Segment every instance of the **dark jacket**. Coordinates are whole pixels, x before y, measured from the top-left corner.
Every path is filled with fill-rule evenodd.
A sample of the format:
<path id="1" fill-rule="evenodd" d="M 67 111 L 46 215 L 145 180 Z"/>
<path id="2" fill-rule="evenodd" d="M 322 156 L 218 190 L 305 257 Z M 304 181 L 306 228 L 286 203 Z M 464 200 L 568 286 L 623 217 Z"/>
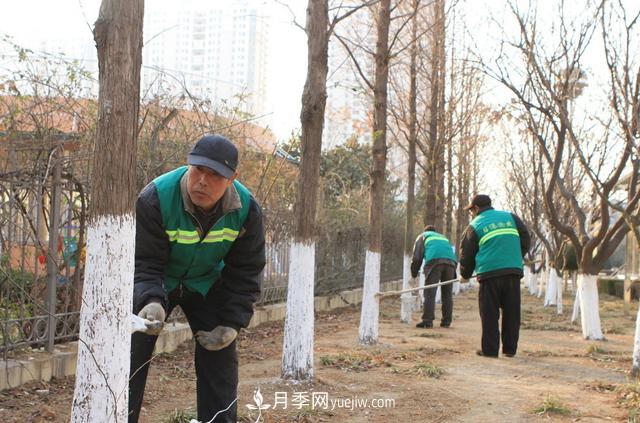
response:
<path id="1" fill-rule="evenodd" d="M 215 311 L 223 325 L 237 329 L 248 326 L 253 314 L 253 305 L 260 293 L 261 273 L 265 263 L 265 242 L 261 208 L 252 196 L 250 203 L 248 215 L 238 237 L 224 259 L 225 265 L 219 277 L 207 295 L 215 295 L 217 307 Z M 139 310 L 151 300 L 158 299 L 166 309 L 168 300 L 163 284 L 164 278 L 164 269 L 170 254 L 170 242 L 163 226 L 159 200 L 154 182 L 144 188 L 137 199 L 136 208 L 136 238 L 134 288 L 134 309 Z M 205 234 L 224 213 L 220 205 L 224 202 L 224 196 L 209 214 L 193 213 L 194 223 L 203 227 Z"/>
<path id="2" fill-rule="evenodd" d="M 476 267 L 476 256 L 479 251 L 479 239 L 473 227 L 470 224 L 466 229 L 460 243 L 459 254 L 460 272 L 462 277 L 467 279 L 471 277 Z M 530 247 L 530 234 L 523 222 L 517 215 L 510 213 L 515 223 L 519 235 L 521 254 L 524 257 Z M 508 275 L 518 275 L 522 277 L 523 273 L 522 269 L 510 268 L 505 269 L 498 269 L 484 273 L 477 276 L 479 281 L 499 276 Z M 480 214 L 487 210 L 493 210 L 493 207 L 487 207 L 480 210 Z"/>
<path id="3" fill-rule="evenodd" d="M 413 251 L 413 255 L 411 265 L 411 272 L 413 278 L 417 277 L 421 266 L 424 260 L 424 232 L 417 237 L 414 246 Z M 452 260 L 444 258 L 437 258 L 424 263 L 424 275 L 428 276 L 430 269 L 434 266 L 438 264 L 444 264 L 451 267 L 456 268 L 456 262 Z"/>

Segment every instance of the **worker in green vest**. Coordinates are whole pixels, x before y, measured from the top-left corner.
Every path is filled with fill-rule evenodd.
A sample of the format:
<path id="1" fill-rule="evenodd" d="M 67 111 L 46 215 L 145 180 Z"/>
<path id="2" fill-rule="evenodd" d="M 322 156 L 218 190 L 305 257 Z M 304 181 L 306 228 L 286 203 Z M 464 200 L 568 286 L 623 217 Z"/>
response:
<path id="1" fill-rule="evenodd" d="M 475 271 L 480 285 L 479 292 L 479 304 L 482 327 L 481 349 L 477 351 L 478 355 L 489 357 L 498 357 L 501 339 L 503 356 L 512 357 L 516 354 L 520 327 L 520 280 L 523 276 L 523 258 L 530 247 L 530 235 L 525 225 L 517 215 L 504 211 L 495 210 L 491 205 L 491 197 L 480 194 L 475 196 L 467 207 L 473 218 L 465 231 L 460 244 L 459 255 L 461 282 L 466 282 Z M 502 332 L 497 328 L 502 308 Z"/>
<path id="2" fill-rule="evenodd" d="M 424 261 L 425 285 L 432 285 L 442 281 L 456 279 L 456 258 L 453 247 L 445 236 L 437 232 L 435 226 L 427 225 L 422 234 L 417 237 L 414 246 L 411 267 L 412 277 L 417 277 L 421 266 Z M 422 321 L 415 326 L 422 328 L 433 328 L 436 288 L 425 289 Z M 441 286 L 442 317 L 440 323 L 440 327 L 450 327 L 452 320 L 453 301 L 452 296 L 452 284 Z"/>
<path id="3" fill-rule="evenodd" d="M 149 321 L 163 322 L 176 306 L 181 306 L 196 340 L 195 365 L 197 380 L 197 413 L 199 421 L 211 421 L 217 413 L 216 422 L 237 422 L 238 359 L 235 340 L 240 329 L 248 325 L 253 313 L 253 305 L 260 293 L 261 272 L 265 264 L 264 231 L 261 209 L 247 188 L 237 181 L 238 151 L 230 141 L 219 135 L 206 135 L 196 143 L 187 158 L 187 165 L 159 176 L 144 188 L 137 199 L 136 208 L 137 217 L 134 284 L 134 312 Z M 129 406 L 129 422 L 138 422 L 149 365 L 158 333 L 132 334 L 131 372 Z"/>

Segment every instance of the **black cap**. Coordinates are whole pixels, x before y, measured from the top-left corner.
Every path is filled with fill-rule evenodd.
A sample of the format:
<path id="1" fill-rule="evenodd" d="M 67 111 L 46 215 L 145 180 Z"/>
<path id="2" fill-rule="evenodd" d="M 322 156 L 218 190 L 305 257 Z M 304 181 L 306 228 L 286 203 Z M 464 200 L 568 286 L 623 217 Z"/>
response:
<path id="1" fill-rule="evenodd" d="M 209 168 L 228 179 L 232 177 L 236 170 L 238 163 L 238 150 L 229 140 L 220 135 L 206 135 L 197 141 L 187 158 L 187 164 L 197 166 L 204 166 Z"/>
<path id="2" fill-rule="evenodd" d="M 465 210 L 468 210 L 476 206 L 480 208 L 489 207 L 491 206 L 491 200 L 489 196 L 488 195 L 480 194 L 476 194 L 472 199 L 470 204 L 465 207 Z"/>

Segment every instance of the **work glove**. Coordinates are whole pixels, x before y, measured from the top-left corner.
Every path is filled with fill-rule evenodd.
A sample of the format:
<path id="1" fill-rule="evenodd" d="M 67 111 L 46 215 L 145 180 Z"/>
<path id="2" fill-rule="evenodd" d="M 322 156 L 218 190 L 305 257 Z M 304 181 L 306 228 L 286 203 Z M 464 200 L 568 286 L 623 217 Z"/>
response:
<path id="1" fill-rule="evenodd" d="M 162 305 L 157 302 L 153 301 L 145 305 L 138 314 L 138 316 L 149 321 L 155 324 L 152 326 L 147 326 L 146 333 L 150 335 L 158 335 L 162 330 L 166 316 L 166 313 Z"/>
<path id="2" fill-rule="evenodd" d="M 198 331 L 195 335 L 196 339 L 201 346 L 207 350 L 212 351 L 218 351 L 228 346 L 236 339 L 238 332 L 232 328 L 224 326 L 218 326 L 211 331 Z"/>

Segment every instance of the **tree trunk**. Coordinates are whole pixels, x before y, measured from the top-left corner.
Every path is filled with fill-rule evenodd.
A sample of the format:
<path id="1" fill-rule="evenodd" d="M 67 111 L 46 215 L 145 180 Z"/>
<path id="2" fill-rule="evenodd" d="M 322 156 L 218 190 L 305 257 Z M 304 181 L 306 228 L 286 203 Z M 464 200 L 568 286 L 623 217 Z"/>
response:
<path id="1" fill-rule="evenodd" d="M 575 323 L 580 315 L 580 290 L 576 287 L 575 291 L 573 308 L 571 320 L 571 323 Z"/>
<path id="2" fill-rule="evenodd" d="M 530 295 L 534 296 L 537 295 L 538 286 L 538 282 L 537 279 L 538 275 L 536 274 L 530 269 L 529 272 L 529 283 L 528 281 L 529 291 Z"/>
<path id="3" fill-rule="evenodd" d="M 418 0 L 413 0 L 412 36 L 412 41 L 410 63 L 409 120 L 408 154 L 407 183 L 407 197 L 404 242 L 403 269 L 403 290 L 409 288 L 411 275 L 410 266 L 412 251 L 415 239 L 414 238 L 413 217 L 414 213 L 415 193 L 416 144 L 417 130 L 417 38 L 418 30 L 417 26 L 418 4 Z M 402 322 L 407 323 L 411 323 L 411 316 L 413 307 L 411 306 L 412 294 L 408 294 L 402 297 L 400 317 Z"/>
<path id="4" fill-rule="evenodd" d="M 557 270 L 552 266 L 548 268 L 547 275 L 547 287 L 545 292 L 544 307 L 556 305 L 558 279 Z"/>
<path id="5" fill-rule="evenodd" d="M 375 297 L 380 288 L 380 273 L 382 242 L 382 222 L 384 202 L 384 190 L 386 159 L 386 127 L 388 67 L 389 63 L 388 40 L 390 21 L 390 0 L 381 0 L 378 8 L 377 35 L 375 62 L 374 101 L 374 113 L 372 137 L 372 162 L 370 176 L 371 181 L 369 221 L 370 225 L 369 246 L 366 253 L 362 309 L 360 322 L 359 339 L 362 344 L 376 344 L 378 339 L 378 320 L 379 304 Z"/>
<path id="6" fill-rule="evenodd" d="M 636 319 L 636 326 L 634 340 L 634 345 L 632 359 L 632 364 L 631 377 L 637 378 L 640 372 L 640 309 L 639 307 Z"/>
<path id="7" fill-rule="evenodd" d="M 538 281 L 537 298 L 541 298 L 544 292 L 545 288 L 545 281 L 547 280 L 547 276 L 548 272 L 547 268 L 545 266 L 544 270 L 541 270 L 540 274 L 538 277 Z"/>
<path id="8" fill-rule="evenodd" d="M 76 381 L 72 409 L 71 422 L 126 422 L 128 413 L 128 389 L 130 358 L 130 336 L 133 286 L 135 225 L 134 208 L 136 193 L 135 165 L 140 85 L 140 75 L 144 0 L 103 0 L 94 30 L 99 62 L 99 110 L 92 173 L 92 207 L 88 225 L 87 248 L 87 261 L 81 311 Z"/>
<path id="9" fill-rule="evenodd" d="M 306 28 L 308 40 L 308 59 L 307 78 L 302 97 L 301 123 L 302 127 L 302 153 L 295 209 L 296 223 L 296 230 L 291 248 L 287 300 L 282 366 L 282 377 L 298 380 L 311 379 L 313 375 L 314 292 L 315 250 L 314 230 L 320 170 L 320 159 L 324 116 L 326 101 L 326 81 L 328 66 L 328 0 L 309 0 L 307 8 L 307 17 Z"/>
<path id="10" fill-rule="evenodd" d="M 564 289 L 562 288 L 564 287 L 563 278 L 556 272 L 557 285 L 556 288 L 556 296 L 557 314 L 560 315 L 563 313 L 563 293 Z"/>
<path id="11" fill-rule="evenodd" d="M 525 265 L 523 270 L 524 274 L 523 278 L 524 282 L 524 285 L 525 289 L 529 290 L 530 286 L 530 280 L 531 272 L 528 266 L 526 265 Z"/>
<path id="12" fill-rule="evenodd" d="M 599 313 L 599 299 L 597 287 L 597 275 L 578 273 L 578 289 L 580 298 L 581 319 L 583 338 L 593 340 L 605 340 L 601 329 L 601 325 Z"/>

